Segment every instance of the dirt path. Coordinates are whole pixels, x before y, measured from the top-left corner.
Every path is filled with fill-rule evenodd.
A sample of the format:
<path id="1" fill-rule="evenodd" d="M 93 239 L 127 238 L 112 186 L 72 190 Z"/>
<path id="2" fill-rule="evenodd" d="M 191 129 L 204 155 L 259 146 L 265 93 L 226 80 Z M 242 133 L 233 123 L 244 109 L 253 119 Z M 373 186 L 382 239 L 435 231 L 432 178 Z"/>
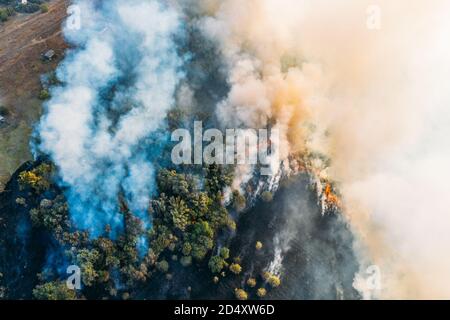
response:
<path id="1" fill-rule="evenodd" d="M 30 159 L 29 142 L 29 136 L 35 121 L 39 118 L 41 110 L 41 101 L 37 98 L 41 89 L 40 76 L 55 69 L 67 46 L 62 38 L 61 26 L 65 17 L 70 0 L 54 0 L 49 2 L 49 10 L 46 14 L 38 12 L 30 15 L 19 14 L 0 26 L 0 106 L 6 107 L 9 113 L 5 122 L 0 124 L 0 191 L 12 172 L 24 162 Z M 50 63 L 43 63 L 40 57 L 42 53 L 50 49 L 56 50 L 57 58 Z"/>

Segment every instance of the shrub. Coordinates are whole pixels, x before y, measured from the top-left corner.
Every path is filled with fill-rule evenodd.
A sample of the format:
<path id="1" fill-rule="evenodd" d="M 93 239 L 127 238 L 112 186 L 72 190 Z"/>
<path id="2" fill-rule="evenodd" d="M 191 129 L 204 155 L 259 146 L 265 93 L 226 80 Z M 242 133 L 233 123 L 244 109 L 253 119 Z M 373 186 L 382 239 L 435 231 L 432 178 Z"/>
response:
<path id="1" fill-rule="evenodd" d="M 242 270 L 242 268 L 239 264 L 235 263 L 231 264 L 229 268 L 231 272 L 232 272 L 237 275 L 238 274 L 240 274 Z"/>
<path id="2" fill-rule="evenodd" d="M 46 100 L 50 98 L 50 94 L 48 90 L 44 89 L 42 89 L 39 94 L 39 99 L 42 100 Z"/>
<path id="3" fill-rule="evenodd" d="M 274 288 L 279 287 L 281 285 L 281 281 L 278 276 L 271 275 L 268 280 L 267 280 L 271 287 Z"/>
<path id="4" fill-rule="evenodd" d="M 49 10 L 49 8 L 47 4 L 42 4 L 41 3 L 40 8 L 41 13 L 47 13 Z"/>
<path id="5" fill-rule="evenodd" d="M 248 299 L 248 295 L 247 292 L 242 289 L 235 289 L 235 295 L 236 299 L 241 300 L 246 300 Z"/>
<path id="6" fill-rule="evenodd" d="M 8 16 L 4 10 L 0 10 L 0 21 L 3 22 L 7 21 L 8 20 Z"/>
<path id="7" fill-rule="evenodd" d="M 247 284 L 249 287 L 254 288 L 256 285 L 256 279 L 252 278 L 251 278 L 247 280 Z"/>
<path id="8" fill-rule="evenodd" d="M 10 16 L 14 15 L 15 12 L 13 8 L 12 7 L 9 7 L 5 8 L 0 8 L 0 22 L 3 22 L 7 21 Z"/>
<path id="9" fill-rule="evenodd" d="M 260 288 L 256 291 L 258 292 L 256 293 L 258 297 L 262 298 L 266 296 L 267 292 L 265 288 Z"/>
<path id="10" fill-rule="evenodd" d="M 273 194 L 271 192 L 267 191 L 266 191 L 261 194 L 262 201 L 263 200 L 265 202 L 271 202 L 273 199 Z"/>

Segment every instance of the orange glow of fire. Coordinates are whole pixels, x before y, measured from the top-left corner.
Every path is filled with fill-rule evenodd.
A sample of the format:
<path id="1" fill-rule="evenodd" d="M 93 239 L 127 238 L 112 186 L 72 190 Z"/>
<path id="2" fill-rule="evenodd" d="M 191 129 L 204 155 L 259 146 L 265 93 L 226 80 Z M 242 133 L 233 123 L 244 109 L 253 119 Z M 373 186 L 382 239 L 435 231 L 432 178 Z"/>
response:
<path id="1" fill-rule="evenodd" d="M 327 202 L 335 206 L 338 206 L 339 204 L 339 200 L 337 196 L 333 192 L 330 184 L 328 183 L 327 183 L 324 191 L 325 197 Z"/>

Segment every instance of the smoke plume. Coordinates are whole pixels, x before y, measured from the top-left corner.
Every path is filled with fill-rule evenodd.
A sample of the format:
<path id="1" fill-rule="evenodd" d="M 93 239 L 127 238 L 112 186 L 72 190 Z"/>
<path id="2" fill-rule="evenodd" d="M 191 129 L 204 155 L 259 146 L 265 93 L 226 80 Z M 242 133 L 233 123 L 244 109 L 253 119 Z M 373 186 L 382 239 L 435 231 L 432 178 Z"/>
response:
<path id="1" fill-rule="evenodd" d="M 175 89 L 182 76 L 180 69 L 183 60 L 178 56 L 175 38 L 181 33 L 181 21 L 176 11 L 158 1 L 95 1 L 81 0 L 74 3 L 80 7 L 82 29 L 65 28 L 65 37 L 76 48 L 71 50 L 56 72 L 63 85 L 51 91 L 52 98 L 45 106 L 46 112 L 40 123 L 38 130 L 40 141 L 39 150 L 50 155 L 59 168 L 63 184 L 68 187 L 67 195 L 73 220 L 78 228 L 89 230 L 93 236 L 101 235 L 108 224 L 115 233 L 122 228 L 123 220 L 118 207 L 118 195 L 123 194 L 134 213 L 140 216 L 144 222 L 149 223 L 146 211 L 154 186 L 154 162 L 166 138 L 162 131 L 166 114 L 173 104 Z"/>
<path id="2" fill-rule="evenodd" d="M 298 0 L 173 0 L 164 5 L 155 0 L 107 1 L 100 2 L 78 0 L 82 15 L 83 30 L 66 30 L 67 39 L 75 46 L 57 72 L 64 85 L 54 90 L 38 129 L 40 139 L 39 150 L 51 155 L 60 170 L 63 182 L 67 187 L 72 216 L 78 226 L 99 234 L 107 224 L 119 229 L 123 222 L 117 206 L 117 194 L 124 193 L 134 212 L 143 216 L 153 188 L 154 163 L 165 138 L 163 132 L 165 115 L 174 103 L 176 90 L 183 76 L 180 70 L 184 61 L 177 54 L 176 37 L 183 33 L 181 20 L 185 20 L 219 49 L 220 71 L 226 80 L 227 93 L 215 103 L 214 114 L 223 128 L 259 128 L 274 127 L 279 129 L 281 166 L 273 166 L 274 171 L 292 169 L 290 161 L 298 155 L 318 153 L 331 160 L 314 162 L 314 170 L 320 177 L 335 181 L 342 196 L 342 208 L 359 241 L 354 244 L 361 256 L 362 274 L 354 277 L 359 279 L 370 264 L 378 265 L 382 273 L 380 298 L 450 298 L 450 259 L 444 254 L 450 250 L 449 221 L 447 210 L 450 151 L 448 133 L 450 95 L 446 87 L 450 76 L 450 47 L 446 38 L 450 30 L 450 4 L 444 0 L 431 1 L 345 0 L 339 2 Z M 178 99 L 195 101 L 207 85 L 191 86 L 185 83 L 178 93 Z M 239 166 L 235 188 L 251 180 L 253 168 Z M 279 241 L 278 252 L 286 252 L 290 241 Z M 379 20 L 373 29 L 368 22 L 372 19 Z"/>
<path id="3" fill-rule="evenodd" d="M 281 130 L 282 159 L 296 153 L 319 152 L 332 159 L 329 168 L 319 164 L 320 174 L 337 182 L 342 194 L 343 207 L 349 221 L 362 242 L 354 245 L 360 250 L 362 265 L 378 264 L 383 276 L 380 298 L 448 298 L 450 294 L 450 260 L 444 257 L 450 246 L 448 234 L 450 223 L 446 213 L 450 172 L 447 166 L 450 150 L 447 140 L 449 113 L 447 109 L 450 95 L 445 87 L 450 76 L 449 47 L 445 38 L 450 30 L 448 20 L 449 4 L 444 1 L 364 1 L 348 0 L 336 2 L 287 0 L 229 1 L 204 0 L 197 6 L 198 23 L 206 36 L 218 43 L 223 59 L 230 89 L 228 96 L 218 104 L 216 113 L 221 121 L 228 126 L 264 127 L 273 120 Z M 375 5 L 379 28 L 372 29 L 368 23 Z"/>

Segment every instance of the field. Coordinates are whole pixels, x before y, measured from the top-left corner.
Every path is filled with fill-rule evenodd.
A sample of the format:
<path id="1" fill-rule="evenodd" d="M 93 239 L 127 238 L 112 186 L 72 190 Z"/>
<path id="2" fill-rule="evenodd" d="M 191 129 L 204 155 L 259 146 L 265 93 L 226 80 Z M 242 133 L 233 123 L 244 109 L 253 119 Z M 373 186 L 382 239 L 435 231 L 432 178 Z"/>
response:
<path id="1" fill-rule="evenodd" d="M 31 159 L 31 154 L 29 148 L 29 138 L 34 124 L 41 114 L 41 107 L 42 101 L 38 98 L 41 87 L 40 76 L 53 70 L 63 56 L 66 46 L 61 33 L 61 24 L 66 14 L 66 10 L 69 0 L 54 0 L 49 2 L 49 9 L 48 13 L 18 14 L 6 22 L 0 25 L 0 105 L 6 115 L 4 120 L 0 124 L 0 192 L 12 173 L 24 162 Z M 40 55 L 50 49 L 56 50 L 56 58 L 50 62 L 43 62 Z"/>

